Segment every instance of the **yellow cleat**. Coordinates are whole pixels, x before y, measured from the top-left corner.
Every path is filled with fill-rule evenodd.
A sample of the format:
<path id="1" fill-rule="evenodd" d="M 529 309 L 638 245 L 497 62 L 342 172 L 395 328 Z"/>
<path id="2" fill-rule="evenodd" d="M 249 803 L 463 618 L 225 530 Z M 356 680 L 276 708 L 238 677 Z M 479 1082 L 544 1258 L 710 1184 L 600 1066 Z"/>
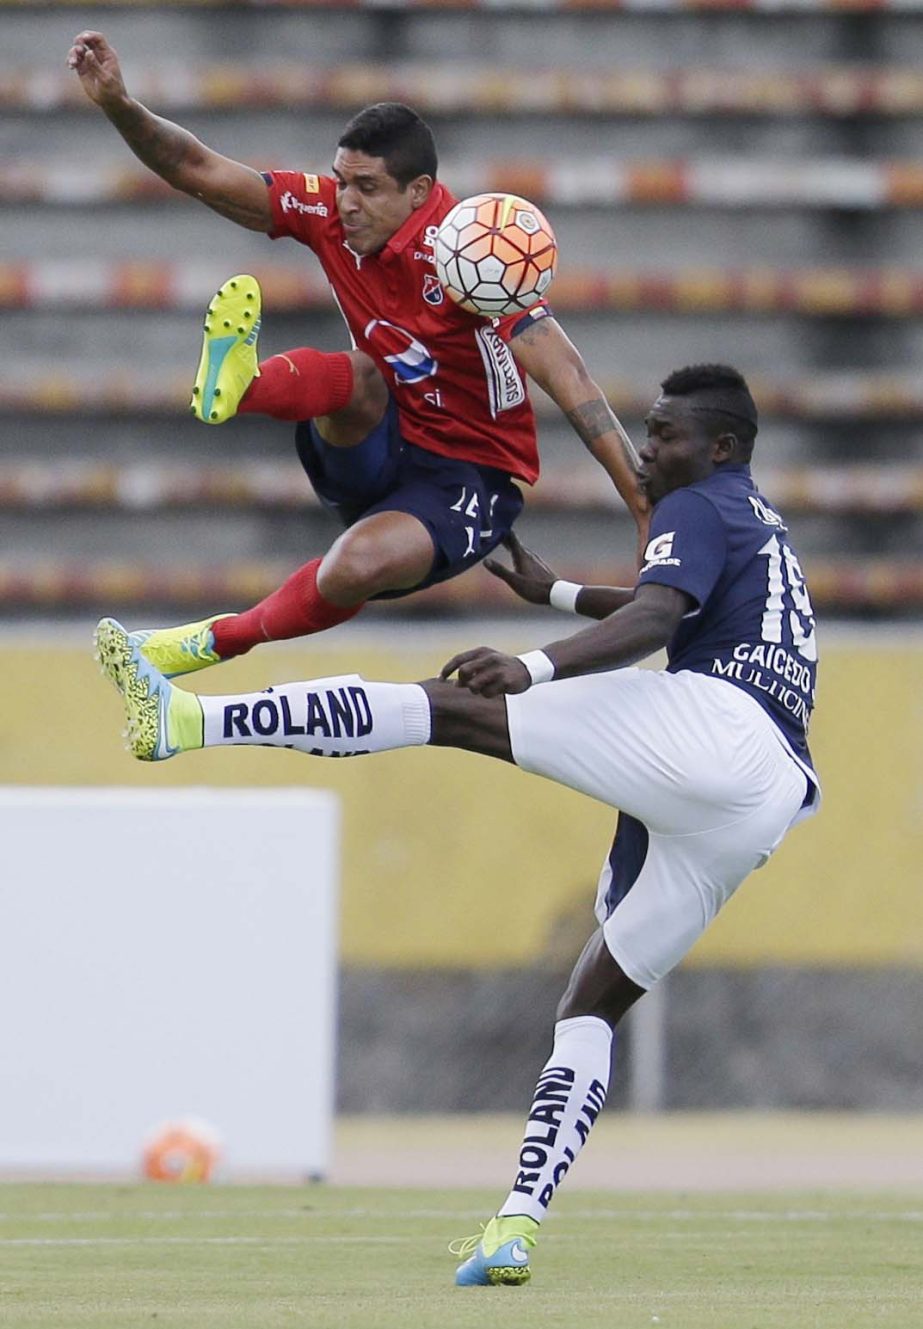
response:
<path id="1" fill-rule="evenodd" d="M 479 1234 L 450 1243 L 449 1251 L 463 1261 L 456 1270 L 455 1283 L 459 1286 L 520 1286 L 530 1280 L 529 1251 L 535 1246 L 539 1223 L 524 1214 L 507 1217 L 493 1217 Z"/>
<path id="2" fill-rule="evenodd" d="M 213 625 L 218 619 L 234 615 L 218 614 L 197 622 L 169 628 L 141 630 L 128 634 L 131 645 L 137 648 L 142 657 L 168 680 L 222 662 L 214 647 Z"/>
<path id="3" fill-rule="evenodd" d="M 202 708 L 196 696 L 175 687 L 144 659 L 132 637 L 119 623 L 110 618 L 104 618 L 97 626 L 95 637 L 96 653 L 103 673 L 120 693 L 126 713 L 128 750 L 141 761 L 162 761 L 181 752 L 203 747 L 204 723 Z"/>
<path id="4" fill-rule="evenodd" d="M 198 419 L 209 424 L 220 424 L 235 415 L 241 400 L 254 378 L 259 376 L 257 342 L 261 319 L 261 294 L 258 282 L 251 275 L 241 274 L 229 279 L 222 285 L 209 304 L 205 320 L 203 346 L 192 395 L 191 408 Z"/>

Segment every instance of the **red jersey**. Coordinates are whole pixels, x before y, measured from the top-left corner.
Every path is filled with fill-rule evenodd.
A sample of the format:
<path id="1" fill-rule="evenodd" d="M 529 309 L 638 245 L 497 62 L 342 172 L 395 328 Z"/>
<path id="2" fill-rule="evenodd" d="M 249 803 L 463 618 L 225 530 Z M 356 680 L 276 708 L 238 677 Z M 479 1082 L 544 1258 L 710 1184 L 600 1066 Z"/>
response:
<path id="1" fill-rule="evenodd" d="M 317 255 L 356 346 L 372 358 L 385 378 L 399 411 L 401 434 L 406 441 L 435 453 L 497 468 L 531 484 L 538 478 L 539 467 L 534 416 L 526 385 L 508 343 L 514 331 L 525 319 L 548 315 L 543 301 L 529 311 L 491 320 L 463 311 L 443 290 L 435 271 L 434 240 L 438 224 L 458 201 L 438 182 L 426 203 L 412 214 L 378 253 L 360 257 L 348 249 L 336 207 L 336 182 L 333 178 L 290 171 L 273 171 L 264 175 L 269 185 L 273 220 L 272 238 L 291 237 L 310 247 Z"/>

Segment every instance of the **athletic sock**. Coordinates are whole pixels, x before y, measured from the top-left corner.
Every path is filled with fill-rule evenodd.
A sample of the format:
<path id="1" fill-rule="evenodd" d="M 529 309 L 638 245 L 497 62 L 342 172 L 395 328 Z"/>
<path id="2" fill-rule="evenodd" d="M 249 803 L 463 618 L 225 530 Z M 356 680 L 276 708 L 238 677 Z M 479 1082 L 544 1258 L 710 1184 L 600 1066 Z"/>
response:
<path id="1" fill-rule="evenodd" d="M 285 747 L 317 756 L 350 756 L 426 744 L 430 738 L 431 720 L 429 700 L 421 685 L 368 682 L 356 674 L 279 685 L 258 693 L 222 697 L 199 695 L 204 719 L 204 746 L 253 745 Z"/>
<path id="2" fill-rule="evenodd" d="M 511 1191 L 497 1213 L 500 1218 L 523 1214 L 541 1223 L 556 1190 L 581 1149 L 605 1101 L 609 1082 L 613 1031 L 605 1021 L 590 1015 L 561 1020 L 556 1024 L 552 1053 L 538 1080 L 519 1157 L 519 1170 Z"/>
<path id="3" fill-rule="evenodd" d="M 352 360 L 347 352 L 324 353 L 311 348 L 301 347 L 274 356 L 260 364 L 258 377 L 254 378 L 238 406 L 238 413 L 255 413 L 293 422 L 312 419 L 330 414 L 346 406 L 352 396 L 354 381 Z"/>
<path id="4" fill-rule="evenodd" d="M 317 573 L 322 560 L 316 559 L 297 570 L 282 586 L 252 608 L 242 613 L 220 618 L 212 626 L 214 649 L 221 660 L 242 654 L 256 645 L 267 641 L 284 640 L 313 634 L 347 621 L 360 611 L 362 604 L 346 607 L 336 606 L 324 599 L 317 587 Z"/>

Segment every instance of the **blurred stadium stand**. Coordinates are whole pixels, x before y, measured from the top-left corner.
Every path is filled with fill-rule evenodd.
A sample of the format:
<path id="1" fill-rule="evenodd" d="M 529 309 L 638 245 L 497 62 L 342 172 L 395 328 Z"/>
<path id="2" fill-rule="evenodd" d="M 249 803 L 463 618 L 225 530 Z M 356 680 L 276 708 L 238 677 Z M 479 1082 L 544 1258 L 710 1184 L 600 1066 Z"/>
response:
<path id="1" fill-rule="evenodd" d="M 344 328 L 311 255 L 293 245 L 271 246 L 172 193 L 136 162 L 63 65 L 69 42 L 82 25 L 102 27 L 120 52 L 130 90 L 219 149 L 257 164 L 325 169 L 344 121 L 359 106 L 384 97 L 410 101 L 434 124 L 444 180 L 460 196 L 485 188 L 515 188 L 548 209 L 563 255 L 551 301 L 634 436 L 661 376 L 682 363 L 720 358 L 738 363 L 754 383 L 764 416 L 756 470 L 767 491 L 791 512 L 819 608 L 842 616 L 923 613 L 923 275 L 919 257 L 923 203 L 923 3 L 919 0 L 627 0 L 311 3 L 32 4 L 3 0 L 0 54 L 0 420 L 0 610 L 10 616 L 242 607 L 328 543 L 335 531 L 292 464 L 289 427 L 253 419 L 208 431 L 185 415 L 204 301 L 231 271 L 257 271 L 265 285 L 264 354 L 302 343 L 343 346 Z M 631 526 L 556 412 L 539 401 L 545 475 L 530 497 L 521 529 L 565 575 L 604 581 L 631 577 Z M 402 604 L 400 612 L 516 611 L 516 602 L 479 572 Z"/>

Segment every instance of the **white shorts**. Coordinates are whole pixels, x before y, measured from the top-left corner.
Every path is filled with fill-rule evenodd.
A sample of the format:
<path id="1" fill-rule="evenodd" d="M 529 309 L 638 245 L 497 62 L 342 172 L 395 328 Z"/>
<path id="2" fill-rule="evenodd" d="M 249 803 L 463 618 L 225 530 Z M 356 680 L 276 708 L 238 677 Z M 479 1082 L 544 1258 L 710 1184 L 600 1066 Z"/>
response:
<path id="1" fill-rule="evenodd" d="M 690 671 L 677 673 L 631 668 L 540 685 L 506 699 L 512 752 L 516 764 L 611 805 L 641 822 L 648 832 L 630 881 L 613 890 L 612 868 L 608 860 L 600 877 L 596 909 L 610 951 L 621 969 L 640 987 L 649 988 L 681 960 L 747 875 L 765 863 L 792 824 L 802 816 L 809 780 L 760 704 L 732 684 Z"/>

